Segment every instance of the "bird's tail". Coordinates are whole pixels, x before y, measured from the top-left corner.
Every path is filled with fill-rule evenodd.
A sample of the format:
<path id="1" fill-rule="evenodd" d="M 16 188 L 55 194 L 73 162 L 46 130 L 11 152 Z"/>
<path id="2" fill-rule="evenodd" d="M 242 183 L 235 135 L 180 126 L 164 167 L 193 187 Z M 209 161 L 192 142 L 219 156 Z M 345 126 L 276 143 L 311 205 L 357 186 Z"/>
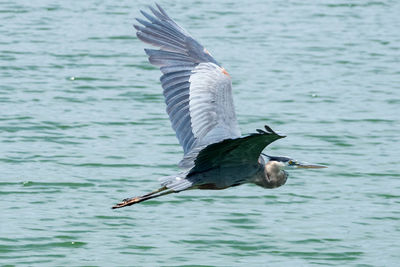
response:
<path id="1" fill-rule="evenodd" d="M 172 193 L 174 193 L 174 191 L 170 189 L 165 186 L 164 186 L 159 189 L 155 191 L 149 193 L 142 196 L 124 199 L 123 201 L 113 206 L 112 209 L 115 209 L 124 207 L 139 203 L 147 200 L 165 195 Z"/>

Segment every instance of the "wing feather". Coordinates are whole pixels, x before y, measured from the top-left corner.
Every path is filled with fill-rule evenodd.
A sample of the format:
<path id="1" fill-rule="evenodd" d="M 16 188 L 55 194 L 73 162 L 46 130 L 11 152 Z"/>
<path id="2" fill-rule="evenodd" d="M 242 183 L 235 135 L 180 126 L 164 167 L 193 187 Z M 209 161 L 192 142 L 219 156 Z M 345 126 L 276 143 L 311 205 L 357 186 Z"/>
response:
<path id="1" fill-rule="evenodd" d="M 201 172 L 221 166 L 237 166 L 241 164 L 256 164 L 261 153 L 268 145 L 277 140 L 286 137 L 277 133 L 267 126 L 265 126 L 265 130 L 257 130 L 257 133 L 234 139 L 226 139 L 218 143 L 211 144 L 196 152 L 192 155 L 187 155 L 187 158 L 183 160 L 180 164 L 187 168 L 191 167 L 189 174 L 193 174 L 199 172 Z"/>
<path id="2" fill-rule="evenodd" d="M 225 71 L 202 45 L 190 36 L 187 32 L 171 19 L 157 3 L 157 8 L 150 7 L 151 14 L 141 11 L 145 19 L 137 18 L 137 22 L 142 25 L 133 25 L 137 31 L 137 38 L 160 49 L 145 49 L 151 64 L 158 66 L 163 74 L 160 79 L 163 89 L 168 114 L 179 141 L 183 148 L 185 155 L 195 148 L 218 142 L 228 138 L 236 138 L 240 135 L 233 104 L 231 84 L 230 78 Z"/>

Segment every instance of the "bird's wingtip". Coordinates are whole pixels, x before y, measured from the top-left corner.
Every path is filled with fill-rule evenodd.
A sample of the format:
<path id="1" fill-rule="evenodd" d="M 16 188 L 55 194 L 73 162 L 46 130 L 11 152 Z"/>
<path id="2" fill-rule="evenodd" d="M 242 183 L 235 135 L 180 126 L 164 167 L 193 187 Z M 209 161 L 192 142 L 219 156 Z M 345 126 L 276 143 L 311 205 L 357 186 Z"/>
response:
<path id="1" fill-rule="evenodd" d="M 267 125 L 264 125 L 264 127 L 267 133 L 271 133 L 276 135 L 280 137 L 280 138 L 284 138 L 288 136 L 285 135 L 280 133 L 278 133 L 273 130 L 272 129 L 272 128 Z"/>
<path id="2" fill-rule="evenodd" d="M 257 134 L 273 134 L 280 137 L 280 138 L 284 138 L 287 136 L 276 132 L 273 130 L 267 125 L 266 126 L 265 124 L 264 129 L 257 129 L 255 130 L 259 133 Z"/>

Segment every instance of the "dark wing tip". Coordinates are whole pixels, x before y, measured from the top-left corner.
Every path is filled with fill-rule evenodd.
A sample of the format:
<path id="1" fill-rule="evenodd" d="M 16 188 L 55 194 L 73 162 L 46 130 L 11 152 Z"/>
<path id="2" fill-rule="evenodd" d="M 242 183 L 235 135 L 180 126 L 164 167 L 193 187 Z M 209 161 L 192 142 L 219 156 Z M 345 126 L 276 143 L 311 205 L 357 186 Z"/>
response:
<path id="1" fill-rule="evenodd" d="M 265 131 L 260 129 L 256 129 L 256 131 L 260 134 L 265 134 L 266 132 Z"/>
<path id="2" fill-rule="evenodd" d="M 286 136 L 287 135 L 282 135 L 277 133 L 271 128 L 267 125 L 264 126 L 265 130 L 260 129 L 256 129 L 256 130 L 258 133 L 259 134 L 272 134 L 278 136 L 280 138 L 285 138 Z"/>
<path id="3" fill-rule="evenodd" d="M 280 137 L 281 138 L 285 138 L 286 136 L 287 135 L 282 135 L 278 133 L 277 133 L 273 130 L 267 125 L 264 125 L 265 128 L 267 132 L 274 134 Z"/>

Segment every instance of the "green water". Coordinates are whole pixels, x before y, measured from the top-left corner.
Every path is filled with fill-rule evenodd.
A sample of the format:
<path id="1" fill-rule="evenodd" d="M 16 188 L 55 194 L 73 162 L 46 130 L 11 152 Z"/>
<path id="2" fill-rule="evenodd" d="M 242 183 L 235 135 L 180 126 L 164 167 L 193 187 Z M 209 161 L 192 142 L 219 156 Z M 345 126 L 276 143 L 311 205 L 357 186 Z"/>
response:
<path id="1" fill-rule="evenodd" d="M 250 184 L 221 191 L 191 191 L 169 196 L 120 210 L 110 210 L 112 205 L 124 198 L 147 192 L 158 187 L 157 178 L 175 173 L 182 153 L 166 115 L 159 80 L 160 72 L 149 65 L 143 51 L 144 45 L 136 39 L 132 23 L 149 1 L 118 1 L 1 1 L 0 7 L 0 265 L 11 266 L 321 266 L 399 266 L 400 262 L 400 118 L 400 1 L 393 1 L 239 1 L 182 1 L 175 3 L 160 1 L 169 14 L 199 39 L 230 73 L 233 80 L 235 104 L 242 133 L 250 133 L 266 124 L 289 137 L 273 143 L 267 152 L 273 155 L 288 155 L 300 160 L 329 165 L 328 169 L 309 171 L 292 171 L 286 185 L 279 189 L 266 190 Z"/>

